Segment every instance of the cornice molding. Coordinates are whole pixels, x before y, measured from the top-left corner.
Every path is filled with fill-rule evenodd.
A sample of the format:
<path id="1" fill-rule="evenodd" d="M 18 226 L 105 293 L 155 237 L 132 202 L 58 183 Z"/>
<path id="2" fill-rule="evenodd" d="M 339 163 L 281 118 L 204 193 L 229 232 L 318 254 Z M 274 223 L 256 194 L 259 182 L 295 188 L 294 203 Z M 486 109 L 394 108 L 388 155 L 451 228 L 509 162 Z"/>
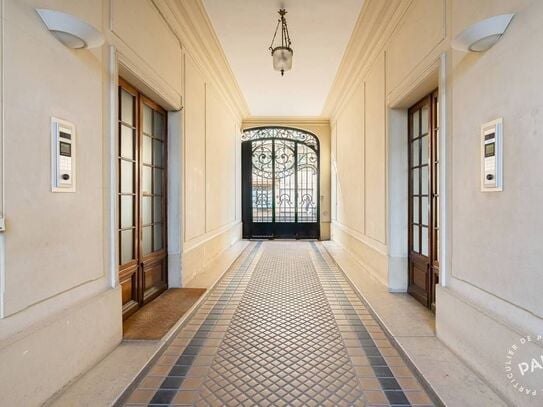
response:
<path id="1" fill-rule="evenodd" d="M 371 66 L 378 54 L 382 52 L 392 33 L 413 0 L 366 0 L 363 6 L 335 78 L 324 106 L 322 116 L 334 118 L 345 101 L 349 98 L 357 84 L 362 80 L 365 73 Z"/>
<path id="2" fill-rule="evenodd" d="M 243 121 L 242 128 L 246 128 L 264 125 L 279 125 L 318 126 L 330 127 L 330 122 L 328 118 L 320 117 L 297 117 L 293 116 L 289 117 L 259 116 L 255 116 L 253 117 L 249 117 Z"/>
<path id="3" fill-rule="evenodd" d="M 249 116 L 249 108 L 225 55 L 214 29 L 201 0 L 153 0 L 167 22 L 178 37 L 183 49 L 190 54 L 197 63 L 206 73 L 214 83 L 215 87 L 226 97 L 241 119 Z"/>

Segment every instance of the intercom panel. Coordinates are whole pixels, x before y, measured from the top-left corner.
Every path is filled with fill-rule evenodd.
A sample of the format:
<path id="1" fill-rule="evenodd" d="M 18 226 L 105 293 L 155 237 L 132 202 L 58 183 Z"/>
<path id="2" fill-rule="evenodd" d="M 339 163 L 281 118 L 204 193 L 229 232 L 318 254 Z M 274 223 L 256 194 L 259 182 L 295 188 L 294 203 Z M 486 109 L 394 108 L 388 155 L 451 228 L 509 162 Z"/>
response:
<path id="1" fill-rule="evenodd" d="M 52 151 L 52 192 L 75 192 L 76 170 L 75 160 L 76 144 L 76 138 L 75 127 L 72 123 L 59 119 L 53 117 L 51 123 Z"/>
<path id="2" fill-rule="evenodd" d="M 500 118 L 493 121 L 486 123 L 481 126 L 481 191 L 485 192 L 498 191 L 503 191 L 503 119 Z"/>

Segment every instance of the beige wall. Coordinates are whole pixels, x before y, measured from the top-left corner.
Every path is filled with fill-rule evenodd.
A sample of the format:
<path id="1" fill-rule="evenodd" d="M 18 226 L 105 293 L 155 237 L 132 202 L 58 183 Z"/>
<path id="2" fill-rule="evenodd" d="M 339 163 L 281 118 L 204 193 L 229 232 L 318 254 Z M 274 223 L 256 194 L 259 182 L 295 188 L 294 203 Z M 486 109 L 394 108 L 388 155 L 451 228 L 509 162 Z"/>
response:
<path id="1" fill-rule="evenodd" d="M 531 45 L 543 39 L 543 30 L 538 23 L 543 17 L 543 3 L 536 1 L 482 1 L 476 6 L 468 1 L 454 2 L 453 31 L 458 31 L 486 16 L 513 12 L 517 13 L 505 37 L 484 55 L 465 55 L 454 52 L 452 124 L 454 131 L 452 154 L 453 163 L 463 163 L 455 166 L 452 180 L 453 196 L 453 277 L 492 293 L 543 319 L 543 311 L 541 262 L 543 258 L 541 233 L 543 222 L 539 203 L 543 201 L 543 184 L 536 175 L 541 170 L 537 158 L 543 149 L 541 122 L 543 114 L 540 110 L 543 100 L 543 96 L 539 90 L 543 82 L 535 67 L 542 62 L 541 55 L 534 53 Z M 480 149 L 474 138 L 480 130 L 480 124 L 503 116 L 504 124 L 504 191 L 496 194 L 481 193 L 478 173 Z M 501 277 L 495 275 L 499 269 Z"/>
<path id="2" fill-rule="evenodd" d="M 183 270 L 181 280 L 185 283 L 201 272 L 208 263 L 222 251 L 241 237 L 241 214 L 237 210 L 240 200 L 240 191 L 238 185 L 240 174 L 240 134 L 241 120 L 218 90 L 214 84 L 198 66 L 188 53 L 185 57 L 185 68 L 186 108 L 184 112 L 185 125 L 184 168 L 184 181 L 186 188 L 184 211 Z"/>
<path id="3" fill-rule="evenodd" d="M 242 128 L 247 129 L 255 127 L 274 126 L 282 126 L 295 128 L 308 131 L 317 136 L 320 146 L 320 218 L 321 240 L 327 240 L 330 238 L 331 210 L 331 165 L 330 161 L 331 153 L 331 134 L 329 120 L 325 119 L 307 118 L 295 118 L 251 117 L 244 120 Z"/>
<path id="4" fill-rule="evenodd" d="M 116 239 L 115 226 L 117 77 L 122 76 L 169 111 L 169 210 L 168 214 L 170 285 L 183 285 L 208 263 L 241 237 L 239 202 L 239 144 L 241 117 L 247 115 L 245 103 L 198 1 L 189 2 L 138 0 L 2 0 L 2 93 L 4 151 L 2 155 L 4 200 L 2 209 L 6 219 L 6 232 L 1 232 L 0 291 L 0 360 L 8 362 L 0 364 L 0 400 L 11 405 L 39 405 L 69 381 L 102 358 L 121 341 L 122 331 L 120 292 L 116 280 Z M 77 133 L 77 191 L 73 193 L 51 193 L 50 168 L 51 154 L 50 123 L 52 115 L 75 123 Z M 34 9 L 42 7 L 73 14 L 100 29 L 106 35 L 106 44 L 94 50 L 71 50 L 60 43 L 47 31 Z"/>
<path id="5" fill-rule="evenodd" d="M 99 279 L 104 279 L 103 221 L 102 156 L 102 52 L 97 50 L 80 55 L 69 52 L 45 30 L 30 2 L 6 1 L 4 29 L 4 128 L 5 136 L 4 163 L 5 213 L 7 221 L 5 269 L 11 271 L 5 273 L 4 315 L 8 316 L 75 286 Z M 77 165 L 77 194 L 51 194 L 51 149 L 50 126 L 51 115 L 77 123 L 77 145 L 80 152 Z M 101 26 L 102 10 L 88 2 L 68 5 L 67 11 L 83 17 L 95 25 Z"/>
<path id="6" fill-rule="evenodd" d="M 534 398 L 521 394 L 509 384 L 503 374 L 503 350 L 512 346 L 523 335 L 541 335 L 543 327 L 543 303 L 541 292 L 543 281 L 541 266 L 543 260 L 542 239 L 543 216 L 540 209 L 543 196 L 543 183 L 536 174 L 541 172 L 538 157 L 543 150 L 542 111 L 543 96 L 540 91 L 543 81 L 536 67 L 542 63 L 541 53 L 534 52 L 534 45 L 543 41 L 543 3 L 536 1 L 453 1 L 452 35 L 479 20 L 489 16 L 512 12 L 516 14 L 504 37 L 490 50 L 481 55 L 452 52 L 452 180 L 452 252 L 450 285 L 441 294 L 438 305 L 453 307 L 461 299 L 465 299 L 473 316 L 463 325 L 458 324 L 450 313 L 438 314 L 438 333 L 445 342 L 463 354 L 472 364 L 486 367 L 489 381 L 517 405 L 541 405 L 541 394 Z M 480 124 L 503 116 L 504 128 L 503 139 L 504 191 L 497 193 L 480 193 L 479 140 Z M 534 357 L 543 352 L 540 347 L 531 351 Z M 469 333 L 473 329 L 480 331 L 476 336 Z"/>
<path id="7" fill-rule="evenodd" d="M 538 173 L 537 153 L 543 149 L 541 133 L 541 75 L 537 74 L 542 56 L 533 48 L 542 38 L 543 3 L 536 1 L 507 0 L 499 1 L 446 1 L 424 0 L 384 2 L 370 0 L 365 3 L 363 12 L 327 103 L 325 113 L 332 117 L 332 237 L 356 255 L 375 276 L 392 290 L 405 289 L 407 270 L 406 253 L 407 191 L 406 146 L 406 109 L 439 84 L 444 124 L 440 131 L 445 140 L 443 200 L 448 209 L 442 216 L 447 232 L 443 232 L 442 249 L 448 249 L 442 263 L 442 282 L 447 284 L 438 290 L 436 318 L 438 336 L 515 405 L 536 405 L 508 384 L 503 372 L 504 352 L 518 336 L 541 334 L 543 307 L 540 293 L 543 282 L 540 270 L 543 220 L 539 206 L 541 187 L 539 178 L 530 176 Z M 483 194 L 480 189 L 480 125 L 498 117 L 504 118 L 504 192 Z M 469 25 L 487 17 L 510 12 L 517 13 L 505 36 L 489 52 L 469 54 L 451 50 L 450 40 Z"/>

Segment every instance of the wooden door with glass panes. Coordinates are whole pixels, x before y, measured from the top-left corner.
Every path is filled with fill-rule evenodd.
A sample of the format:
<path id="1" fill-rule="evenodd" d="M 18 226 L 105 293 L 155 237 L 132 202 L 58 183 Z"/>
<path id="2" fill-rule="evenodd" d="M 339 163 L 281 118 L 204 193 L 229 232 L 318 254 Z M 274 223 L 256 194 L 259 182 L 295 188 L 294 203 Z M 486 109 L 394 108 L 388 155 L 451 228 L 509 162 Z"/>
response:
<path id="1" fill-rule="evenodd" d="M 409 233 L 408 242 L 409 270 L 408 289 L 409 293 L 426 306 L 435 309 L 435 286 L 439 281 L 439 156 L 438 134 L 439 130 L 438 113 L 438 92 L 434 91 L 408 110 L 409 132 L 409 180 L 408 184 L 409 198 Z"/>
<path id="2" fill-rule="evenodd" d="M 166 111 L 139 92 L 125 81 L 120 78 L 119 82 L 118 139 L 118 225 L 119 280 L 122 290 L 123 317 L 126 318 L 142 306 L 156 297 L 167 288 L 166 213 Z"/>

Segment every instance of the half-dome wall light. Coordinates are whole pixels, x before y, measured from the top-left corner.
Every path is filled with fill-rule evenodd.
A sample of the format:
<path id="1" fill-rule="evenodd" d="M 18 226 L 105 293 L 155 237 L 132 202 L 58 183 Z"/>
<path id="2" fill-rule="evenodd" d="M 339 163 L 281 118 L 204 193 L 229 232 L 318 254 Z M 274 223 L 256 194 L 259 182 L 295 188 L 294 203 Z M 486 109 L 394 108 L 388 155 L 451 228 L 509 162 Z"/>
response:
<path id="1" fill-rule="evenodd" d="M 514 16 L 514 14 L 503 14 L 482 20 L 468 27 L 455 37 L 451 44 L 454 49 L 467 52 L 483 52 L 491 48 L 501 37 L 505 32 Z"/>
<path id="2" fill-rule="evenodd" d="M 61 42 L 68 47 L 74 49 L 95 48 L 101 46 L 104 42 L 104 38 L 103 34 L 91 25 L 79 18 L 69 14 L 53 10 L 45 9 L 37 9 L 36 11 L 50 32 Z"/>
<path id="3" fill-rule="evenodd" d="M 285 9 L 280 9 L 278 12 L 280 16 L 275 31 L 271 44 L 269 48 L 273 59 L 273 66 L 276 71 L 280 71 L 282 77 L 284 73 L 292 68 L 292 63 L 293 51 L 291 47 L 291 42 L 285 17 L 287 13 Z M 274 46 L 274 43 L 278 34 L 279 26 L 281 26 L 281 45 Z"/>

